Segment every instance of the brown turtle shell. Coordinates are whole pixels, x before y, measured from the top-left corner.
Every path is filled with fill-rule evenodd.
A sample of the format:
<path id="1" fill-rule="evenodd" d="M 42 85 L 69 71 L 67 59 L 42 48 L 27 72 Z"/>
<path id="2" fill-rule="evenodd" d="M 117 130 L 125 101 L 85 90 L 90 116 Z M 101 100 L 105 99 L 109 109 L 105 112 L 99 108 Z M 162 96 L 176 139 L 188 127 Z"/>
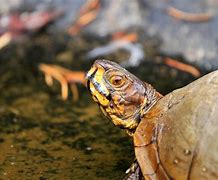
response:
<path id="1" fill-rule="evenodd" d="M 136 157 L 145 179 L 190 179 L 194 180 L 207 179 L 218 179 L 218 71 L 215 71 L 207 75 L 180 89 L 176 90 L 165 96 L 157 102 L 155 106 L 146 113 L 143 117 L 133 136 L 135 148 Z"/>

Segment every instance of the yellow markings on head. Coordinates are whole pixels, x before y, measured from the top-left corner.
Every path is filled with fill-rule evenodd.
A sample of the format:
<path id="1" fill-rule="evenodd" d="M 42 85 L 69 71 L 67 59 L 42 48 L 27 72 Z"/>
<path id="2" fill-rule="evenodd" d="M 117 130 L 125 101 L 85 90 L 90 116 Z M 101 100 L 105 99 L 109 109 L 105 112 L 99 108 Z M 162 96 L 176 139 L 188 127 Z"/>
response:
<path id="1" fill-rule="evenodd" d="M 118 126 L 128 129 L 135 129 L 137 126 L 139 124 L 134 121 L 136 120 L 129 118 L 131 119 L 126 119 L 124 120 L 119 118 L 115 115 L 111 115 L 111 119 L 113 123 L 117 126 Z"/>
<path id="2" fill-rule="evenodd" d="M 110 95 L 109 94 L 109 92 L 105 85 L 105 82 L 103 76 L 104 78 L 105 69 L 104 71 L 103 67 L 99 66 L 96 66 L 96 67 L 93 71 L 93 68 L 90 70 L 92 74 L 93 73 L 95 72 L 93 79 L 92 77 L 92 82 L 98 92 L 106 96 Z M 96 70 L 97 67 L 97 71 Z M 89 73 L 88 74 L 89 76 Z"/>
<path id="3" fill-rule="evenodd" d="M 97 102 L 98 102 L 103 106 L 107 106 L 109 104 L 109 100 L 103 95 L 98 92 L 94 86 L 93 83 L 90 83 L 90 87 L 91 93 L 92 93 L 94 98 L 92 99 Z"/>
<path id="4" fill-rule="evenodd" d="M 123 121 L 115 115 L 111 115 L 111 119 L 114 124 L 118 126 L 123 126 Z"/>
<path id="5" fill-rule="evenodd" d="M 109 100 L 106 97 L 110 94 L 108 90 L 105 85 L 104 76 L 105 71 L 104 68 L 99 65 L 95 65 L 89 70 L 86 76 L 89 80 L 90 82 L 89 86 L 91 93 L 93 96 L 94 101 L 100 103 L 100 105 L 105 106 L 106 106 L 109 104 Z"/>
<path id="6" fill-rule="evenodd" d="M 89 87 L 92 94 L 94 95 L 98 92 L 97 91 L 95 87 L 91 81 L 90 83 L 90 87 Z"/>
<path id="7" fill-rule="evenodd" d="M 87 72 L 86 77 L 90 77 L 95 71 L 97 68 L 96 66 L 92 66 L 90 70 Z"/>
<path id="8" fill-rule="evenodd" d="M 103 78 L 105 71 L 103 67 L 99 66 L 97 66 L 97 70 L 98 69 L 96 73 L 95 72 L 94 80 L 99 83 L 103 83 Z"/>

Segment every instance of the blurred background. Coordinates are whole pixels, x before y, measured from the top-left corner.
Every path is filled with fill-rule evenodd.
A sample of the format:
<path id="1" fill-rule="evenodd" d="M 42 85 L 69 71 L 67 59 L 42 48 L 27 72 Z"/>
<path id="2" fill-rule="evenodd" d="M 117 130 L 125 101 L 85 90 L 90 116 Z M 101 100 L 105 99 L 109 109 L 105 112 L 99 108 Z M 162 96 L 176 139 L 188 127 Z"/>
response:
<path id="1" fill-rule="evenodd" d="M 0 179 L 38 179 L 42 180 L 51 179 L 120 179 L 125 176 L 125 172 L 134 160 L 134 154 L 131 140 L 123 131 L 116 127 L 103 116 L 96 105 L 92 100 L 84 85 L 84 74 L 90 67 L 95 59 L 103 58 L 115 61 L 143 80 L 151 84 L 162 94 L 166 94 L 191 82 L 209 72 L 218 69 L 218 31 L 218 0 L 212 0 L 123 0 L 40 0 L 0 0 L 0 150 Z"/>

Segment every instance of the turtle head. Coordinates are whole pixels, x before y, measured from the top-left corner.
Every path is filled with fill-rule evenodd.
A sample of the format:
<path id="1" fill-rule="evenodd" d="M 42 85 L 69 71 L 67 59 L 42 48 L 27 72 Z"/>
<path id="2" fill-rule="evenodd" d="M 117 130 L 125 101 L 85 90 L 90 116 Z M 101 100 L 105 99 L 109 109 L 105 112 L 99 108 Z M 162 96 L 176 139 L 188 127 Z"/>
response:
<path id="1" fill-rule="evenodd" d="M 149 108 L 155 99 L 156 92 L 151 85 L 145 83 L 140 80 L 135 76 L 114 62 L 106 60 L 96 60 L 92 67 L 87 73 L 86 77 L 87 81 L 87 86 L 95 102 L 97 102 L 100 108 L 105 115 L 116 125 L 124 129 L 126 129 L 130 132 L 134 132 L 142 116 Z"/>

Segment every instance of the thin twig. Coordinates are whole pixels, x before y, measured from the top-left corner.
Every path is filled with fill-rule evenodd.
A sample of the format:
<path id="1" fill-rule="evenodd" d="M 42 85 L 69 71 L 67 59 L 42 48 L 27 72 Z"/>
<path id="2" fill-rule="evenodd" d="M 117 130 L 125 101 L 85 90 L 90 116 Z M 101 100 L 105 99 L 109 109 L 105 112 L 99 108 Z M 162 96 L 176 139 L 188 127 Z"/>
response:
<path id="1" fill-rule="evenodd" d="M 174 68 L 188 73 L 192 75 L 197 78 L 198 77 L 201 75 L 200 71 L 196 68 L 190 65 L 180 62 L 177 60 L 176 60 L 168 57 L 164 59 L 165 64 Z"/>
<path id="2" fill-rule="evenodd" d="M 214 16 L 213 14 L 208 12 L 202 13 L 191 13 L 185 12 L 175 8 L 171 6 L 167 8 L 167 11 L 168 15 L 169 15 L 177 19 L 190 22 L 202 22 L 211 20 Z"/>
<path id="3" fill-rule="evenodd" d="M 99 12 L 100 6 L 100 1 L 98 0 L 90 0 L 80 9 L 79 16 L 76 21 L 72 26 L 68 28 L 68 33 L 73 36 L 78 34 L 81 29 L 90 23 L 94 20 L 95 20 Z"/>

